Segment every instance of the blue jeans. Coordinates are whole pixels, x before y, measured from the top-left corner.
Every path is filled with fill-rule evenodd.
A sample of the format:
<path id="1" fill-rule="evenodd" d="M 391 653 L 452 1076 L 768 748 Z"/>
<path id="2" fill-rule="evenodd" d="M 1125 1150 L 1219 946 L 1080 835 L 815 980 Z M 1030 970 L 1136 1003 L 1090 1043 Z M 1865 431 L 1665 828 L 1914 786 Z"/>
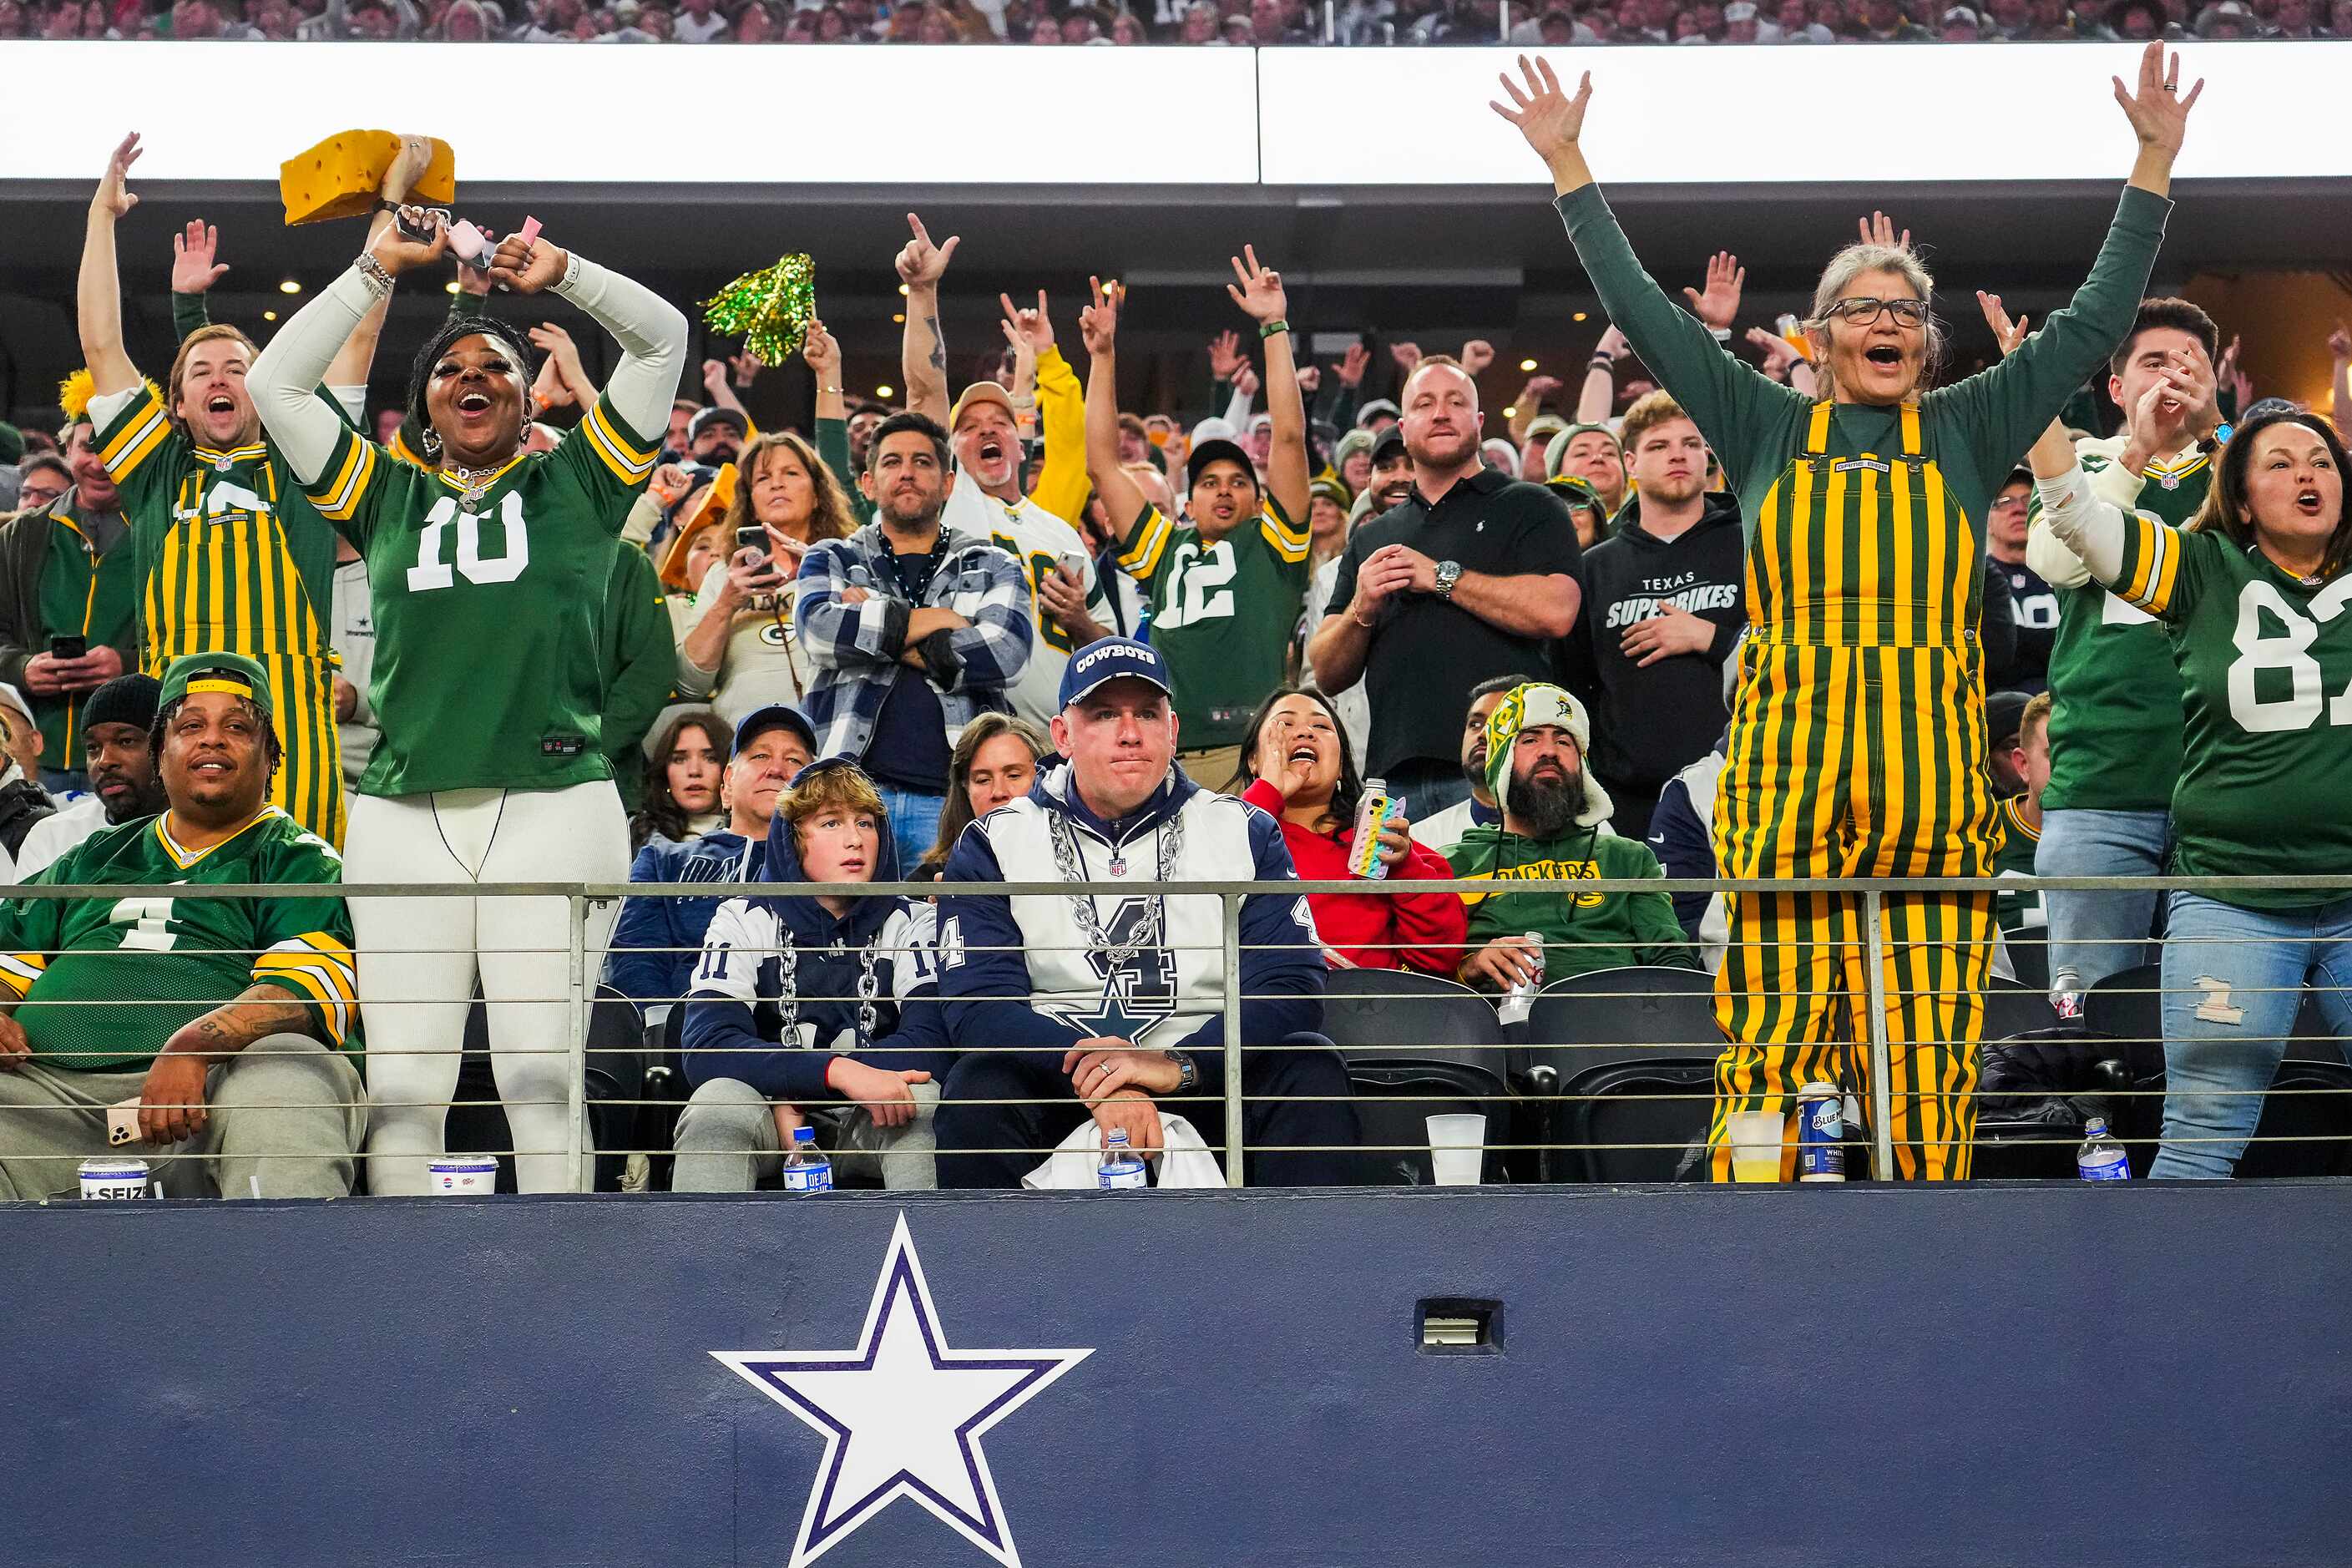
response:
<path id="1" fill-rule="evenodd" d="M 937 837 L 945 799 L 944 795 L 912 793 L 877 783 L 877 787 L 887 811 L 902 872 L 908 869 L 931 849 Z"/>
<path id="2" fill-rule="evenodd" d="M 2264 1092 L 2273 1081 L 2300 1007 L 2307 977 L 2315 983 L 2323 1015 L 2339 1038 L 2352 1037 L 2352 899 L 2291 911 L 2247 909 L 2193 893 L 2169 894 L 2168 935 L 2163 945 L 2162 975 L 2167 1089 L 2161 1145 L 2150 1178 L 2229 1177 L 2260 1120 Z"/>
<path id="3" fill-rule="evenodd" d="M 1417 821 L 1470 799 L 1472 786 L 1458 764 L 1444 765 L 1422 758 L 1391 767 L 1385 780 L 1391 795 L 1407 801 L 1407 816 Z"/>
<path id="4" fill-rule="evenodd" d="M 2048 890 L 2044 895 L 2051 973 L 2071 964 L 2086 991 L 2100 979 L 2148 962 L 2147 940 L 2161 890 L 2152 887 L 2146 891 L 2098 892 Z M 2168 837 L 2168 813 L 2063 809 L 2045 814 L 2035 858 L 2035 874 L 2042 876 L 2156 876 L 2160 873 Z"/>

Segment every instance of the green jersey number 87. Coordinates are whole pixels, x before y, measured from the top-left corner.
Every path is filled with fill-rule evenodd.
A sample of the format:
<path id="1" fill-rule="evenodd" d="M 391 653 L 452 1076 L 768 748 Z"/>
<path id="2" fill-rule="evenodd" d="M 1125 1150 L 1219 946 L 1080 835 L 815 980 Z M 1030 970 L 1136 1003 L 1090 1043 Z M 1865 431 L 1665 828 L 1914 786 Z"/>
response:
<path id="1" fill-rule="evenodd" d="M 2241 593 L 2233 642 L 2240 654 L 2228 671 L 2229 703 L 2232 718 L 2249 734 L 2305 730 L 2318 722 L 2323 704 L 2323 677 L 2319 663 L 2310 651 L 2320 636 L 2321 626 L 2336 619 L 2352 590 L 2352 579 L 2345 579 L 2311 600 L 2309 616 L 2299 610 L 2271 583 L 2259 580 L 2248 583 Z M 2332 726 L 2352 725 L 2352 683 L 2326 702 L 2327 722 Z M 2286 695 L 2263 698 L 2258 691 L 2259 677 L 2265 670 L 2286 671 Z M 2279 635 L 2265 635 L 2266 619 L 2283 628 Z"/>

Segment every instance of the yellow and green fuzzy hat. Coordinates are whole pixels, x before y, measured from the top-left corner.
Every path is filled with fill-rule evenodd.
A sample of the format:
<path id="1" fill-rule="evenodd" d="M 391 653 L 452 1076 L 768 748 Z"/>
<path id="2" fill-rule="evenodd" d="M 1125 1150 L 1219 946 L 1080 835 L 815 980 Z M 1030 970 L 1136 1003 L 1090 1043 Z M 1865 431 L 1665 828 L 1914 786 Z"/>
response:
<path id="1" fill-rule="evenodd" d="M 1507 813 L 1516 739 L 1528 727 L 1552 726 L 1567 729 L 1580 753 L 1580 769 L 1585 782 L 1586 805 L 1576 819 L 1580 826 L 1594 826 L 1613 817 L 1613 803 L 1589 766 L 1591 730 L 1588 714 L 1573 693 L 1550 683 L 1529 682 L 1510 689 L 1489 715 L 1486 726 L 1487 784 L 1498 808 Z"/>

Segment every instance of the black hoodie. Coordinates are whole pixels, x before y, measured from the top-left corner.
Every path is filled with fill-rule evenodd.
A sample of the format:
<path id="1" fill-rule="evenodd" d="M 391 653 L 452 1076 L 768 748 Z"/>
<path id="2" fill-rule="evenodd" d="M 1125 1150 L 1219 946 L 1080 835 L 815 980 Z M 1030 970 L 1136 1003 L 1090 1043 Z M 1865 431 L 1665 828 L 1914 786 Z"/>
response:
<path id="1" fill-rule="evenodd" d="M 1591 769 L 1609 788 L 1652 795 L 1680 770 L 1706 753 L 1727 721 L 1721 667 L 1744 626 L 1744 543 L 1737 499 L 1727 493 L 1713 492 L 1700 521 L 1672 541 L 1661 541 L 1643 530 L 1638 492 L 1621 509 L 1607 537 L 1584 553 L 1581 571 L 1582 607 L 1567 649 L 1571 688 L 1584 700 L 1593 719 Z M 1643 668 L 1623 651 L 1622 637 L 1628 627 L 1656 614 L 1661 604 L 1681 607 L 1716 625 L 1713 645 L 1704 653 L 1674 655 Z"/>

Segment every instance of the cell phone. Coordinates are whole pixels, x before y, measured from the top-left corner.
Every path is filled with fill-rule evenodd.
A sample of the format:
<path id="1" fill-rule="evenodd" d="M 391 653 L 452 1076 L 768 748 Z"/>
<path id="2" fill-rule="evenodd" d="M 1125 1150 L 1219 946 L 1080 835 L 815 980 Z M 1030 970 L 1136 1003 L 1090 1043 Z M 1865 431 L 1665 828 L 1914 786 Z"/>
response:
<path id="1" fill-rule="evenodd" d="M 436 216 L 444 226 L 450 222 L 450 216 L 446 210 L 428 208 L 415 209 L 425 221 L 421 226 L 411 220 L 411 208 L 404 205 L 394 210 L 395 227 L 404 237 L 420 244 L 430 244 L 435 237 L 435 229 L 432 220 Z"/>
<path id="2" fill-rule="evenodd" d="M 1062 572 L 1073 584 L 1083 584 L 1087 557 L 1076 552 L 1066 552 L 1059 557 L 1058 565 Z"/>
<path id="3" fill-rule="evenodd" d="M 764 528 L 755 524 L 739 527 L 735 533 L 735 546 L 738 551 L 751 550 L 757 552 L 763 566 L 769 564 L 769 538 Z"/>
<path id="4" fill-rule="evenodd" d="M 77 660 L 86 657 L 88 649 L 87 637 L 80 635 L 53 635 L 49 640 L 48 652 L 54 660 Z"/>
<path id="5" fill-rule="evenodd" d="M 120 1146 L 139 1141 L 139 1113 L 142 1101 L 138 1097 L 133 1098 L 107 1108 L 109 1146 Z"/>

